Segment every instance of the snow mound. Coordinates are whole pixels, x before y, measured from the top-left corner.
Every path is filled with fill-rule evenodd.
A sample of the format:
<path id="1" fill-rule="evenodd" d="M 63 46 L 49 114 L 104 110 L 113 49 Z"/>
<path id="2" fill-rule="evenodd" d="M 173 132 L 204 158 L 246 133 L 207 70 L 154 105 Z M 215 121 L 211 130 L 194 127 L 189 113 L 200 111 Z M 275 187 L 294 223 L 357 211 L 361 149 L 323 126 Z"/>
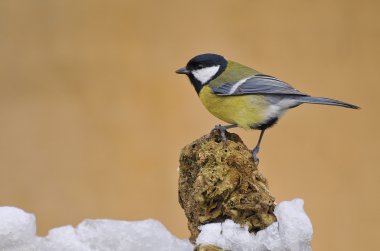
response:
<path id="1" fill-rule="evenodd" d="M 23 210 L 17 208 L 11 207 L 0 207 L 0 250 L 5 250 L 6 248 L 10 248 L 19 246 L 29 242 L 35 238 L 36 227 L 34 215 L 25 213 Z"/>
<path id="2" fill-rule="evenodd" d="M 71 226 L 64 226 L 50 230 L 47 236 L 43 237 L 36 236 L 36 227 L 34 215 L 27 213 L 20 209 L 12 207 L 0 207 L 0 251 L 7 251 L 122 251 L 146 251 L 150 250 L 161 251 L 191 251 L 195 247 L 187 240 L 182 240 L 175 237 L 158 221 L 151 219 L 132 222 L 101 219 L 97 220 L 85 220 L 75 228 Z M 201 232 L 197 240 L 197 244 L 204 243 L 213 244 L 223 248 L 235 251 L 257 251 L 266 250 L 279 251 L 283 250 L 302 251 L 312 250 L 309 244 L 312 234 L 312 227 L 309 219 L 303 210 L 303 200 L 297 199 L 292 201 L 281 202 L 274 210 L 278 221 L 255 235 L 248 232 L 247 228 L 243 228 L 228 219 L 223 223 L 212 223 L 201 226 Z"/>
<path id="3" fill-rule="evenodd" d="M 160 222 L 152 219 L 132 222 L 100 219 L 96 220 L 85 220 L 75 228 L 71 226 L 64 226 L 50 230 L 46 237 L 40 237 L 36 236 L 36 227 L 34 215 L 27 213 L 20 209 L 12 207 L 0 207 L 0 250 L 3 251 L 141 251 L 146 250 L 169 251 L 167 250 L 190 251 L 195 247 L 187 240 L 181 240 L 172 235 Z"/>
<path id="4" fill-rule="evenodd" d="M 310 243 L 313 232 L 311 223 L 303 208 L 304 203 L 302 199 L 295 199 L 292 201 L 284 201 L 277 205 L 274 212 L 278 221 L 274 223 L 265 229 L 260 231 L 256 235 L 248 232 L 248 227 L 242 228 L 237 224 L 230 220 L 220 223 L 212 223 L 204 225 L 200 227 L 201 232 L 196 240 L 197 244 L 212 244 L 227 250 L 240 251 L 290 251 L 311 251 Z"/>
<path id="5" fill-rule="evenodd" d="M 193 247 L 188 240 L 181 240 L 174 237 L 160 222 L 150 219 L 148 220 L 132 222 L 111 220 L 86 220 L 81 223 L 75 228 L 68 226 L 57 228 L 50 231 L 47 237 L 43 238 L 40 242 L 42 250 L 64 251 L 69 250 L 98 251 L 105 251 L 153 250 L 192 250 Z"/>

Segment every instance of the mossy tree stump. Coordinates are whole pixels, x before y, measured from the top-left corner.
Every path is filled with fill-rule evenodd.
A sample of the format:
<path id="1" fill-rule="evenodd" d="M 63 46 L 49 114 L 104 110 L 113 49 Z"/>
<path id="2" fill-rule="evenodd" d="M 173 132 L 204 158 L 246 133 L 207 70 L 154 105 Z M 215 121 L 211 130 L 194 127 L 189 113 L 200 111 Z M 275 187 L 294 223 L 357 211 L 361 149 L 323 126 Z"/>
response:
<path id="1" fill-rule="evenodd" d="M 207 223 L 222 222 L 226 219 L 230 219 L 239 224 L 248 226 L 250 232 L 256 232 L 267 227 L 277 219 L 273 213 L 274 209 L 274 197 L 270 195 L 268 188 L 266 179 L 258 170 L 253 160 L 251 152 L 244 144 L 238 135 L 226 132 L 227 142 L 222 142 L 219 130 L 215 129 L 209 134 L 204 136 L 183 148 L 180 155 L 179 180 L 179 200 L 180 204 L 184 210 L 188 221 L 188 226 L 191 233 L 190 239 L 194 244 L 199 232 L 198 227 Z"/>

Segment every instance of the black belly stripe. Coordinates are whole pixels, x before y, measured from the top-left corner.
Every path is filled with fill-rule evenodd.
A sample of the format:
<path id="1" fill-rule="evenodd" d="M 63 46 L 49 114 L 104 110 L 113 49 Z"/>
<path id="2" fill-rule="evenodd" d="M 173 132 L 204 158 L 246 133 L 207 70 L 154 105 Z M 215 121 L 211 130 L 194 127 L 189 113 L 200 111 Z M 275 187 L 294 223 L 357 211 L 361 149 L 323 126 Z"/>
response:
<path id="1" fill-rule="evenodd" d="M 250 126 L 252 129 L 264 130 L 273 126 L 278 120 L 278 118 L 276 117 L 274 118 L 272 118 L 265 122 L 261 124 Z"/>

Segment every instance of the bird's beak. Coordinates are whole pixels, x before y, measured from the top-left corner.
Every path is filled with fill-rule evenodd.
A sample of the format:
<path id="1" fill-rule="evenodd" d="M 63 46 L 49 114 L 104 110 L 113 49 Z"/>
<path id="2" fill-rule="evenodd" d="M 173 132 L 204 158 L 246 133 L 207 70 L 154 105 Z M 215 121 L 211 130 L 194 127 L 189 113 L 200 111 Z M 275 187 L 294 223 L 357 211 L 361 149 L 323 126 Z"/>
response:
<path id="1" fill-rule="evenodd" d="M 190 73 L 189 70 L 188 71 L 186 67 L 182 67 L 184 68 L 181 68 L 175 71 L 177 74 L 186 74 L 186 75 Z"/>

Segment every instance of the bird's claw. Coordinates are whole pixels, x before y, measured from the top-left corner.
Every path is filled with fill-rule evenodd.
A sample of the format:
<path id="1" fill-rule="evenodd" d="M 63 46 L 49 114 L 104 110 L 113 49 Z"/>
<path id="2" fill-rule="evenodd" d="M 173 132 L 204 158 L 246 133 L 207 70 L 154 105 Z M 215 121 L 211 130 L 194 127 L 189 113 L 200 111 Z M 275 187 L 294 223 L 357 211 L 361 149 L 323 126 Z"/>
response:
<path id="1" fill-rule="evenodd" d="M 260 148 L 261 147 L 257 146 L 252 150 L 252 155 L 254 162 L 256 166 L 259 164 L 259 158 L 257 156 L 258 153 Z"/>
<path id="2" fill-rule="evenodd" d="M 228 142 L 227 141 L 226 132 L 226 128 L 223 126 L 219 124 L 220 125 L 216 125 L 215 128 L 216 129 L 220 131 L 221 137 L 224 143 Z"/>

